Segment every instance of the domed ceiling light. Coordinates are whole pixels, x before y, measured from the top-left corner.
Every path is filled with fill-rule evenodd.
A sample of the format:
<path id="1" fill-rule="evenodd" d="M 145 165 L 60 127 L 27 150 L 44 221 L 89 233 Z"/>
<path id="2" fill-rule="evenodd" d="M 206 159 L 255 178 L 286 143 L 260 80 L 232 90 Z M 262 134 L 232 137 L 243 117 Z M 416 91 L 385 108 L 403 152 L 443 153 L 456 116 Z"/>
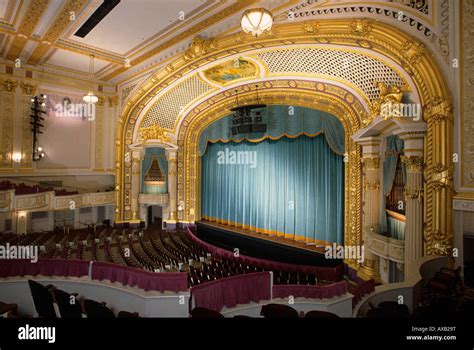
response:
<path id="1" fill-rule="evenodd" d="M 254 36 L 260 36 L 263 32 L 271 30 L 273 23 L 273 16 L 271 12 L 263 8 L 253 8 L 245 11 L 242 16 L 241 21 L 241 27 L 246 33 L 250 33 Z"/>

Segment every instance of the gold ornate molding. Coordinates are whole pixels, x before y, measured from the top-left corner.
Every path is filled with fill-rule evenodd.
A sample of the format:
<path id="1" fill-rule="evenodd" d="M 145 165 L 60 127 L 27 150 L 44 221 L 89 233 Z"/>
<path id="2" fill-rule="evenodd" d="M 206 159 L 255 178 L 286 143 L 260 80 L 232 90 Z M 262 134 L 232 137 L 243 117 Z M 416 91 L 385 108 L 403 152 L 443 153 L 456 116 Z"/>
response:
<path id="1" fill-rule="evenodd" d="M 372 26 L 373 20 L 363 19 L 357 19 L 350 23 L 350 27 L 351 31 L 352 34 L 357 35 L 365 36 L 369 35 L 372 30 Z"/>
<path id="2" fill-rule="evenodd" d="M 211 38 L 209 39 L 205 39 L 197 35 L 193 40 L 189 48 L 185 51 L 184 56 L 185 60 L 190 61 L 194 59 L 198 58 L 208 53 L 217 47 L 215 40 Z"/>
<path id="3" fill-rule="evenodd" d="M 327 112 L 337 117 L 343 125 L 346 131 L 346 151 L 350 160 L 346 163 L 345 175 L 345 244 L 359 245 L 363 240 L 360 229 L 361 221 L 361 196 L 362 192 L 361 179 L 361 148 L 351 140 L 350 135 L 360 128 L 360 122 L 355 105 L 360 102 L 354 99 L 346 99 L 347 93 L 341 93 L 345 90 L 334 85 L 315 82 L 286 80 L 270 81 L 258 91 L 261 102 L 268 104 L 286 104 L 311 108 Z M 178 153 L 178 202 L 183 202 L 185 210 L 178 212 L 178 221 L 193 222 L 200 219 L 201 212 L 199 175 L 200 171 L 200 160 L 197 147 L 202 130 L 220 117 L 229 113 L 228 108 L 232 107 L 235 102 L 233 95 L 226 92 L 222 92 L 203 102 L 186 116 L 178 135 L 178 145 L 181 149 Z M 255 100 L 256 91 L 243 87 L 244 91 L 239 97 L 239 101 L 243 104 L 250 103 Z M 352 104 L 346 101 L 351 100 Z"/>
<path id="4" fill-rule="evenodd" d="M 79 14 L 81 10 L 88 2 L 87 0 L 68 0 L 62 8 L 61 12 L 56 16 L 56 18 L 34 50 L 28 60 L 28 64 L 34 65 L 38 64 L 41 59 L 54 43 L 58 40 L 60 36 L 64 31 L 71 23 L 70 17 L 70 13 L 73 12 Z"/>
<path id="5" fill-rule="evenodd" d="M 166 143 L 170 142 L 170 138 L 168 134 L 165 130 L 160 127 L 156 125 L 152 125 L 154 126 L 139 129 L 139 140 L 143 141 L 150 140 L 158 140 L 162 142 L 162 143 Z"/>
<path id="6" fill-rule="evenodd" d="M 187 61 L 182 56 L 170 63 L 173 68 L 172 72 L 164 68 L 158 71 L 141 85 L 141 93 L 131 96 L 120 115 L 116 138 L 121 142 L 117 148 L 117 159 L 121 160 L 117 173 L 116 180 L 120 190 L 117 196 L 117 222 L 130 220 L 129 203 L 125 186 L 131 170 L 125 166 L 122 159 L 126 146 L 133 143 L 132 137 L 137 119 L 143 109 L 157 93 L 182 77 L 217 59 L 221 59 L 237 54 L 247 54 L 255 49 L 279 47 L 283 45 L 317 45 L 328 42 L 339 47 L 364 47 L 367 51 L 367 55 L 373 55 L 383 62 L 399 62 L 410 77 L 419 96 L 421 104 L 425 106 L 437 96 L 450 104 L 451 98 L 446 80 L 435 59 L 424 46 L 415 39 L 391 25 L 374 21 L 370 35 L 364 36 L 354 34 L 349 30 L 352 19 L 318 20 L 320 27 L 318 33 L 308 33 L 302 29 L 302 22 L 289 23 L 276 26 L 279 36 L 255 37 L 232 34 L 216 38 L 216 49 L 209 53 Z M 433 185 L 428 183 L 426 188 L 424 206 L 425 231 L 432 240 L 436 231 L 445 233 L 447 241 L 453 241 L 452 212 L 448 204 L 452 202 L 453 189 L 445 188 L 438 194 Z M 198 169 L 184 169 L 184 164 L 195 164 L 191 154 L 183 156 L 189 149 L 189 142 L 195 142 L 194 135 L 191 141 L 184 134 L 179 137 L 178 144 L 180 148 L 178 164 L 178 200 L 184 200 L 186 190 L 193 205 L 186 203 L 184 212 L 180 212 L 181 220 L 193 221 L 200 213 L 194 202 L 199 195 L 199 187 L 191 187 L 189 183 L 199 178 Z M 427 165 L 426 176 L 431 179 L 433 165 L 440 163 L 446 166 L 452 163 L 452 123 L 442 122 L 436 125 L 429 123 L 426 138 L 425 161 Z M 326 101 L 326 106 L 309 101 L 315 97 L 307 96 L 308 101 L 300 102 L 300 97 L 294 97 L 288 88 L 282 89 L 280 103 L 292 104 L 294 99 L 309 108 L 322 108 L 328 112 L 329 104 L 333 110 L 339 109 Z M 189 129 L 192 121 L 205 110 L 200 106 L 196 106 L 190 113 L 191 119 L 185 118 L 178 132 Z M 351 230 L 360 232 L 360 221 L 352 222 L 350 217 L 344 217 Z M 425 254 L 433 254 L 432 241 L 425 242 Z M 359 124 L 365 113 L 371 112 L 363 108 L 356 113 Z M 354 238 L 350 235 L 345 238 L 345 244 L 353 244 Z M 360 168 L 360 159 L 347 166 Z M 357 187 L 347 186 L 351 195 L 357 192 Z M 357 205 L 357 200 L 347 203 L 353 210 Z M 217 105 L 218 101 L 213 97 L 208 100 Z M 360 149 L 349 149 L 349 155 L 354 151 L 360 153 Z M 216 109 L 212 111 L 223 116 L 223 112 Z M 313 87 L 313 92 L 318 92 L 317 87 Z M 334 99 L 334 103 L 339 104 L 339 100 Z M 425 121 L 429 120 L 424 113 Z M 289 87 L 299 92 L 295 87 Z M 195 210 L 192 215 L 190 209 Z"/>
<path id="7" fill-rule="evenodd" d="M 364 180 L 364 190 L 379 190 L 380 188 L 380 184 L 379 180 L 370 181 L 368 180 Z"/>
<path id="8" fill-rule="evenodd" d="M 29 2 L 29 3 L 18 30 L 17 35 L 14 39 L 6 56 L 10 60 L 15 60 L 21 57 L 21 55 L 28 41 L 28 37 L 32 36 L 37 25 L 40 19 L 41 19 L 49 4 L 49 0 L 37 0 Z"/>
<path id="9" fill-rule="evenodd" d="M 37 86 L 35 85 L 22 82 L 21 81 L 20 86 L 24 95 L 32 96 L 36 94 Z"/>
<path id="10" fill-rule="evenodd" d="M 402 49 L 402 55 L 408 63 L 412 65 L 415 64 L 419 63 L 426 52 L 426 50 L 425 46 L 421 43 L 415 40 L 408 40 L 403 44 Z"/>
<path id="11" fill-rule="evenodd" d="M 255 3 L 255 0 L 239 0 L 218 13 L 187 29 L 181 32 L 171 39 L 164 43 L 159 45 L 131 62 L 131 66 L 135 66 L 143 62 L 161 52 L 171 47 L 177 43 L 208 28 L 214 24 L 229 16 L 234 15 L 249 6 Z M 121 68 L 109 74 L 102 79 L 108 81 L 109 80 L 126 71 L 126 68 Z"/>
<path id="12" fill-rule="evenodd" d="M 320 28 L 320 26 L 318 22 L 314 22 L 308 21 L 303 24 L 303 29 L 305 33 L 310 34 L 316 34 L 319 32 Z"/>
<path id="13" fill-rule="evenodd" d="M 98 100 L 97 105 L 98 107 L 102 107 L 105 106 L 106 97 L 104 96 L 98 96 Z"/>
<path id="14" fill-rule="evenodd" d="M 404 196 L 406 200 L 411 199 L 417 199 L 420 203 L 423 197 L 423 189 L 414 188 L 414 189 L 406 187 L 404 189 Z"/>
<path id="15" fill-rule="evenodd" d="M 394 117 L 398 117 L 400 115 L 393 115 L 393 111 L 397 109 L 396 107 L 400 105 L 403 97 L 403 91 L 407 89 L 405 87 L 389 86 L 381 82 L 376 82 L 378 83 L 374 83 L 380 91 L 380 98 L 372 102 L 371 107 L 371 120 L 375 119 L 380 114 L 384 120 Z"/>
<path id="16" fill-rule="evenodd" d="M 15 93 L 18 83 L 17 81 L 9 79 L 3 80 L 5 79 L 0 79 L 0 83 L 3 91 Z"/>
<path id="17" fill-rule="evenodd" d="M 452 120 L 453 106 L 446 100 L 440 97 L 435 97 L 426 105 L 424 110 L 425 118 L 429 124 L 429 122 L 439 123 L 446 120 Z"/>
<path id="18" fill-rule="evenodd" d="M 453 166 L 449 167 L 445 166 L 438 162 L 431 170 L 432 175 L 429 181 L 430 184 L 434 187 L 435 191 L 440 191 L 446 188 L 453 189 L 453 183 L 452 185 L 453 175 Z"/>
<path id="19" fill-rule="evenodd" d="M 108 103 L 109 107 L 117 107 L 118 105 L 118 96 L 112 96 L 107 98 L 108 99 Z"/>
<path id="20" fill-rule="evenodd" d="M 422 156 L 401 156 L 402 163 L 403 162 L 406 166 L 408 171 L 413 172 L 423 172 L 424 166 L 424 160 Z"/>
<path id="21" fill-rule="evenodd" d="M 379 157 L 363 157 L 362 160 L 363 166 L 364 164 L 364 169 L 369 170 L 375 170 L 379 169 L 380 159 Z"/>

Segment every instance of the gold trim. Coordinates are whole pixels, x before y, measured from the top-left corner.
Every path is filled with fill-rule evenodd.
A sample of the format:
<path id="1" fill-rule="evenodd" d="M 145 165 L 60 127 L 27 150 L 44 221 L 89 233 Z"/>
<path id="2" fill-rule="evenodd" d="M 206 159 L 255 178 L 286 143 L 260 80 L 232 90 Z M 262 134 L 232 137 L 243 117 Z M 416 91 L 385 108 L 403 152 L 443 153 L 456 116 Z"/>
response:
<path id="1" fill-rule="evenodd" d="M 48 29 L 46 33 L 42 39 L 36 47 L 31 55 L 28 60 L 28 64 L 34 65 L 38 64 L 40 60 L 47 51 L 51 48 L 51 44 L 55 43 L 55 46 L 59 47 L 56 42 L 65 29 L 70 25 L 71 21 L 69 17 L 70 12 L 79 13 L 84 7 L 88 2 L 88 0 L 69 0 L 63 7 L 62 9 L 56 17 L 52 25 Z M 50 44 L 46 44 L 46 42 Z"/>
<path id="2" fill-rule="evenodd" d="M 21 57 L 22 52 L 28 41 L 28 37 L 32 35 L 38 23 L 46 10 L 48 6 L 49 0 L 36 0 L 30 2 L 17 32 L 11 44 L 8 52 L 6 58 L 13 61 Z"/>
<path id="3" fill-rule="evenodd" d="M 237 13 L 244 8 L 257 2 L 253 0 L 239 0 L 239 1 L 227 7 L 214 16 L 211 17 L 180 33 L 166 42 L 161 44 L 139 57 L 130 62 L 131 66 L 135 66 L 155 55 L 161 52 L 183 40 L 209 27 L 214 24 L 215 24 L 231 15 Z M 105 80 L 109 80 L 126 71 L 128 71 L 123 67 L 115 71 L 102 78 Z"/>
<path id="4" fill-rule="evenodd" d="M 355 35 L 350 32 L 351 19 L 319 20 L 320 30 L 315 34 L 309 34 L 301 30 L 301 22 L 295 22 L 275 26 L 274 30 L 278 35 L 266 35 L 256 38 L 238 33 L 215 38 L 217 48 L 210 53 L 190 61 L 185 61 L 182 54 L 172 63 L 173 68 L 171 72 L 163 68 L 143 83 L 139 93 L 131 97 L 120 115 L 117 133 L 117 154 L 118 164 L 116 180 L 120 189 L 117 193 L 117 206 L 120 210 L 117 216 L 117 221 L 130 219 L 127 209 L 130 196 L 126 188 L 122 189 L 130 180 L 130 169 L 123 162 L 123 155 L 127 146 L 131 144 L 137 116 L 152 98 L 162 89 L 183 76 L 214 60 L 257 49 L 288 45 L 313 43 L 318 40 L 341 46 L 358 46 L 362 37 L 380 61 L 386 58 L 401 65 L 405 71 L 402 75 L 411 75 L 414 86 L 424 108 L 431 107 L 431 115 L 423 113 L 424 118 L 428 123 L 428 128 L 424 158 L 427 164 L 426 177 L 432 180 L 437 163 L 450 170 L 452 162 L 452 119 L 448 112 L 447 118 L 438 118 L 439 114 L 434 113 L 437 101 L 443 101 L 449 106 L 451 98 L 444 75 L 432 54 L 415 39 L 389 24 L 373 21 L 370 36 Z M 449 186 L 440 187 L 435 192 L 434 183 L 427 183 L 424 193 L 425 254 L 436 254 L 436 241 L 447 247 L 453 245 L 452 206 L 453 189 Z M 195 142 L 197 135 L 192 134 L 192 141 L 180 134 L 196 122 L 187 116 L 200 116 L 204 111 L 202 104 L 190 111 L 180 127 L 178 172 L 178 200 L 186 199 L 185 214 L 180 220 L 193 221 L 199 212 L 194 200 L 200 195 L 199 189 L 190 185 L 190 181 L 196 181 L 199 174 L 199 169 L 182 168 L 191 164 L 190 143 Z M 287 88 L 273 88 L 273 95 L 279 94 L 280 104 L 292 104 L 299 103 L 307 107 L 321 109 L 333 114 L 340 113 L 342 106 L 341 101 L 334 97 L 314 102 L 314 95 L 301 94 L 302 87 L 291 90 Z M 360 199 L 357 186 L 361 187 L 359 177 L 359 185 L 352 188 L 346 183 L 346 188 L 356 196 L 347 204 L 354 208 L 359 206 Z M 360 236 L 360 217 L 354 222 L 347 216 L 344 221 Z M 349 149 L 349 154 L 358 157 L 358 162 L 352 162 L 351 166 L 360 168 L 360 148 Z M 357 235 L 345 237 L 345 244 L 356 244 Z M 352 113 L 360 118 L 367 111 L 361 106 Z M 217 115 L 223 114 L 224 110 L 216 108 L 208 109 Z M 217 104 L 218 100 L 213 96 L 206 101 Z M 297 97 L 295 91 L 302 96 Z M 344 115 L 346 119 L 352 117 Z"/>
<path id="5" fill-rule="evenodd" d="M 292 239 L 296 242 L 300 242 L 313 243 L 316 245 L 331 245 L 335 242 L 329 242 L 322 240 L 317 240 L 300 235 L 296 234 L 291 234 L 275 230 L 264 229 L 249 225 L 246 225 L 241 223 L 223 219 L 205 216 L 203 216 L 202 219 L 210 222 L 214 222 L 220 224 L 224 224 L 230 226 L 228 229 L 232 230 L 232 227 L 244 229 L 254 231 L 258 233 L 269 235 L 275 235 L 275 236 L 287 239 Z M 234 231 L 238 233 L 240 232 Z"/>

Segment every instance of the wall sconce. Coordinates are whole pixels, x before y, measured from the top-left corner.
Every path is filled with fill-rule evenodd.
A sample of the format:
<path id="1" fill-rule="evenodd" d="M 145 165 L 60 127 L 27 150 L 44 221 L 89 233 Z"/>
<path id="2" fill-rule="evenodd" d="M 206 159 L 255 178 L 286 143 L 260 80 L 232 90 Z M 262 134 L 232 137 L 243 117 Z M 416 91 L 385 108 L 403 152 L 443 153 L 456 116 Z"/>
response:
<path id="1" fill-rule="evenodd" d="M 41 146 L 37 146 L 35 150 L 33 156 L 33 160 L 38 161 L 45 157 L 45 154 L 43 148 Z"/>
<path id="2" fill-rule="evenodd" d="M 19 152 L 14 152 L 12 155 L 12 160 L 16 163 L 17 163 L 21 162 L 22 158 L 22 154 Z"/>

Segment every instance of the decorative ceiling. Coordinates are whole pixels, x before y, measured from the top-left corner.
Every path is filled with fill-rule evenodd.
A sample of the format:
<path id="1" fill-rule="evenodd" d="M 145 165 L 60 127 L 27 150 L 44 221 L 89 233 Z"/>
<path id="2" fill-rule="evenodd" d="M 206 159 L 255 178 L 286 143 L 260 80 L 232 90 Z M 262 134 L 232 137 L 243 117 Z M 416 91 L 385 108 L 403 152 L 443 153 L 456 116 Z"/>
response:
<path id="1" fill-rule="evenodd" d="M 346 50 L 342 51 L 328 48 L 319 48 L 314 46 L 296 47 L 284 49 L 268 50 L 245 57 L 238 57 L 221 63 L 211 64 L 203 72 L 209 72 L 226 74 L 229 67 L 238 72 L 238 68 L 234 68 L 233 63 L 241 61 L 258 61 L 264 72 L 259 78 L 259 82 L 276 77 L 301 77 L 301 79 L 327 79 L 333 81 L 338 81 L 345 86 L 352 88 L 361 99 L 368 105 L 380 97 L 380 90 L 376 83 L 381 82 L 388 86 L 405 87 L 409 89 L 406 79 L 393 69 L 375 58 Z M 154 125 L 173 132 L 176 131 L 177 124 L 181 117 L 197 99 L 204 98 L 214 91 L 218 90 L 221 86 L 216 87 L 212 82 L 202 79 L 198 71 L 194 71 L 157 95 L 148 108 L 143 111 L 140 126 L 145 128 Z M 255 75 L 251 74 L 246 77 L 240 77 L 234 81 L 225 84 L 222 88 L 233 89 L 241 83 L 255 79 Z"/>
<path id="2" fill-rule="evenodd" d="M 240 30 L 239 23 L 241 13 L 248 7 L 265 7 L 273 12 L 276 23 L 291 21 L 302 21 L 346 17 L 376 17 L 402 27 L 421 38 L 428 39 L 444 58 L 449 56 L 449 0 L 394 0 L 362 2 L 354 0 L 339 1 L 335 0 L 320 1 L 308 0 L 122 0 L 83 38 L 74 34 L 103 3 L 103 0 L 0 0 L 0 56 L 6 64 L 14 64 L 18 59 L 22 66 L 35 70 L 81 78 L 88 78 L 89 58 L 91 54 L 95 56 L 94 79 L 99 82 L 124 85 L 165 65 L 174 57 L 188 48 L 191 41 L 195 36 L 212 37 Z"/>
<path id="3" fill-rule="evenodd" d="M 95 55 L 94 76 L 97 81 L 109 81 L 117 77 L 127 76 L 126 72 L 140 72 L 174 55 L 179 45 L 185 47 L 196 34 L 207 32 L 216 35 L 238 24 L 238 15 L 248 7 L 257 5 L 269 6 L 270 0 L 122 0 L 83 38 L 75 35 L 77 31 L 94 13 L 103 4 L 104 0 L 0 0 L 0 40 L 3 59 L 12 64 L 18 63 L 23 67 L 29 67 L 56 73 L 67 70 L 86 77 L 89 71 L 89 55 Z M 286 0 L 272 0 L 272 7 L 286 3 Z"/>

